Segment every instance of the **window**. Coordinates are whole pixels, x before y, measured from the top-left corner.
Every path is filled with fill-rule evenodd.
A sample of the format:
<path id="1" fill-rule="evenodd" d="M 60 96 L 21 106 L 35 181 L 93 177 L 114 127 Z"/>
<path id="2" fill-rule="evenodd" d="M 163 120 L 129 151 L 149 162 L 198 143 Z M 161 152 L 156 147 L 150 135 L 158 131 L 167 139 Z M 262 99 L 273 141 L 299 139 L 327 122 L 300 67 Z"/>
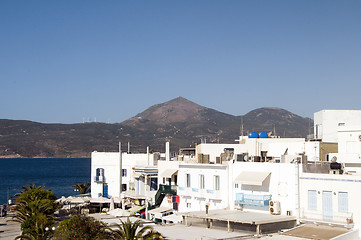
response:
<path id="1" fill-rule="evenodd" d="M 151 178 L 150 181 L 150 190 L 152 191 L 156 191 L 158 188 L 158 178 Z"/>
<path id="2" fill-rule="evenodd" d="M 191 208 L 191 203 L 186 203 L 186 207 L 189 208 Z"/>
<path id="3" fill-rule="evenodd" d="M 311 210 L 317 210 L 317 194 L 316 190 L 308 190 L 308 209 Z"/>
<path id="4" fill-rule="evenodd" d="M 96 171 L 95 181 L 98 182 L 104 182 L 104 169 L 102 168 L 97 168 Z"/>
<path id="5" fill-rule="evenodd" d="M 163 184 L 167 183 L 166 182 L 166 178 L 164 176 L 163 178 Z"/>
<path id="6" fill-rule="evenodd" d="M 122 177 L 127 177 L 127 169 L 122 169 Z"/>
<path id="7" fill-rule="evenodd" d="M 186 187 L 189 187 L 187 188 L 191 187 L 191 181 L 190 174 L 186 174 Z"/>
<path id="8" fill-rule="evenodd" d="M 338 199 L 338 211 L 341 212 L 348 212 L 348 193 L 346 192 L 339 192 Z"/>
<path id="9" fill-rule="evenodd" d="M 204 175 L 202 174 L 200 175 L 199 176 L 199 187 L 200 189 L 204 189 L 205 187 Z"/>
<path id="10" fill-rule="evenodd" d="M 122 191 L 127 191 L 127 184 L 122 184 Z"/>
<path id="11" fill-rule="evenodd" d="M 238 188 L 239 187 L 237 182 L 235 185 L 235 188 Z"/>
<path id="12" fill-rule="evenodd" d="M 220 190 L 220 177 L 217 175 L 215 175 L 214 178 L 214 190 Z"/>

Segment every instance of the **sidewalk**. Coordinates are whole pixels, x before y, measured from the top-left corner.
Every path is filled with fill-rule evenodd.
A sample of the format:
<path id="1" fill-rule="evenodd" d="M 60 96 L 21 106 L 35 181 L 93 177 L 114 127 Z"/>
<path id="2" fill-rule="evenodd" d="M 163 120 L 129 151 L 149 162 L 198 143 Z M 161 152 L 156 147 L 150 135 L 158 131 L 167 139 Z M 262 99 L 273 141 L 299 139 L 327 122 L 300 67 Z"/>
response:
<path id="1" fill-rule="evenodd" d="M 20 228 L 20 224 L 18 223 L 9 221 L 7 222 L 10 218 L 0 217 L 0 239 L 3 240 L 12 240 L 14 239 L 21 234 Z"/>

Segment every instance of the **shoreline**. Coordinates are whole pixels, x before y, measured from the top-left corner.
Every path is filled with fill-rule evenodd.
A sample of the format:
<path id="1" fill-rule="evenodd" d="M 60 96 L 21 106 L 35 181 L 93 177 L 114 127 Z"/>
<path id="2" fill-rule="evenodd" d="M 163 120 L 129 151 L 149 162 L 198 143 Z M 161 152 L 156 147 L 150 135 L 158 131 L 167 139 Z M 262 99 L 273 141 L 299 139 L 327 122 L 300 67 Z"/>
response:
<path id="1" fill-rule="evenodd" d="M 12 157 L 8 156 L 0 156 L 0 159 L 89 159 L 92 157 L 25 157 L 19 156 L 21 157 L 11 156 Z"/>

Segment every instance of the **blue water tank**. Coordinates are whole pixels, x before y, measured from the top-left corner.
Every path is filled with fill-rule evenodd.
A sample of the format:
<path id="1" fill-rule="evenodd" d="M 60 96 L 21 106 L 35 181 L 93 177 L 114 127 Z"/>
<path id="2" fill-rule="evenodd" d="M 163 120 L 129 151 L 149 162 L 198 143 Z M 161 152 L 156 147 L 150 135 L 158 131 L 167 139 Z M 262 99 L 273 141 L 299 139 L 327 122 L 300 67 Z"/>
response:
<path id="1" fill-rule="evenodd" d="M 265 132 L 260 132 L 259 134 L 259 138 L 268 138 L 268 134 Z"/>
<path id="2" fill-rule="evenodd" d="M 250 138 L 258 138 L 259 137 L 258 133 L 254 132 L 252 132 L 247 136 Z"/>

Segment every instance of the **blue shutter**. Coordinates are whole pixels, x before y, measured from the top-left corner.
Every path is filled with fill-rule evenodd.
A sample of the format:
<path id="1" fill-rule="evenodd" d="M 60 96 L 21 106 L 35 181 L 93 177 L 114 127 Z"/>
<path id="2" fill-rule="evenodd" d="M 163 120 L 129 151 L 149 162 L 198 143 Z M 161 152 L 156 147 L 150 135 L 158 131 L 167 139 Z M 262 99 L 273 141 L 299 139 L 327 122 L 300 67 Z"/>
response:
<path id="1" fill-rule="evenodd" d="M 348 193 L 346 192 L 339 192 L 338 203 L 338 208 L 339 212 L 348 212 Z"/>
<path id="2" fill-rule="evenodd" d="M 317 210 L 317 194 L 316 190 L 308 190 L 308 209 L 311 210 Z"/>
<path id="3" fill-rule="evenodd" d="M 332 220 L 333 218 L 333 213 L 332 192 L 330 191 L 323 191 L 323 219 L 326 220 Z"/>

